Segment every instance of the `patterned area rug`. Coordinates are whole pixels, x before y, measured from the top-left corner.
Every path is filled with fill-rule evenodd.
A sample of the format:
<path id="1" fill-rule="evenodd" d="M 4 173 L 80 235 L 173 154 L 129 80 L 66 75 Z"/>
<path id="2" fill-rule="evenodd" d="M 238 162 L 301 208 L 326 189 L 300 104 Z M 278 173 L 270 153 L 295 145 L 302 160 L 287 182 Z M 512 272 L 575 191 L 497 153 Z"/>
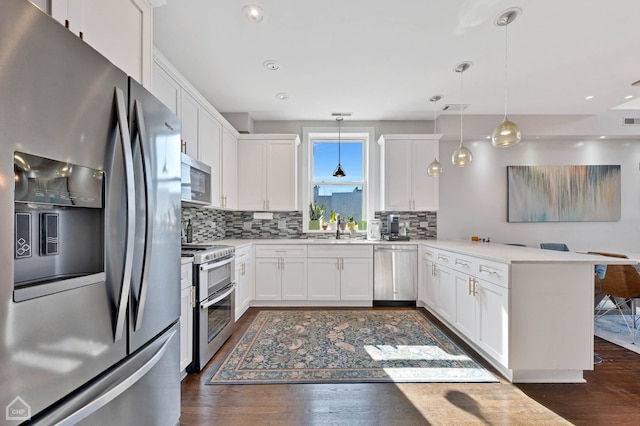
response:
<path id="1" fill-rule="evenodd" d="M 598 337 L 623 347 L 627 349 L 640 354 L 640 332 L 636 335 L 635 339 L 625 324 L 624 318 L 620 315 L 614 315 L 605 315 L 597 319 L 594 324 L 594 334 Z M 629 322 L 630 318 L 626 318 Z"/>
<path id="2" fill-rule="evenodd" d="M 329 311 L 261 311 L 210 379 L 208 384 L 311 383 L 405 382 L 498 382 L 496 378 L 473 359 L 419 312 L 404 310 L 354 311 L 333 310 Z"/>

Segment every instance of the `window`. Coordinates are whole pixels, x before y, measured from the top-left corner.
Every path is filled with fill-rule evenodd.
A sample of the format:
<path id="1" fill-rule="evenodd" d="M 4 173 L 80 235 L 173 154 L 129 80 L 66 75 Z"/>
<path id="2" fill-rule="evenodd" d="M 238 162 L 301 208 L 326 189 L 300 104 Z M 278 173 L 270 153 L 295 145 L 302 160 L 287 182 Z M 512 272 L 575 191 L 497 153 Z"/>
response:
<path id="1" fill-rule="evenodd" d="M 315 201 L 320 205 L 325 202 L 324 220 L 329 222 L 331 209 L 337 212 L 343 220 L 352 215 L 356 221 L 373 218 L 377 187 L 375 163 L 376 159 L 374 138 L 375 127 L 353 127 L 343 124 L 340 142 L 341 151 L 340 156 L 341 165 L 346 174 L 344 178 L 336 178 L 332 176 L 338 164 L 338 127 L 303 127 L 300 197 L 302 201 L 303 229 L 308 233 L 309 205 Z"/>
<path id="2" fill-rule="evenodd" d="M 347 176 L 340 178 L 334 177 L 333 174 L 338 163 L 338 141 L 321 139 L 311 140 L 312 146 L 312 155 L 311 162 L 312 178 L 310 184 L 310 202 L 325 206 L 325 221 L 329 220 L 330 211 L 335 211 L 342 219 L 351 216 L 356 222 L 366 218 L 364 190 L 366 189 L 364 174 L 365 142 L 361 139 L 341 139 L 340 148 L 340 160 L 342 168 Z"/>

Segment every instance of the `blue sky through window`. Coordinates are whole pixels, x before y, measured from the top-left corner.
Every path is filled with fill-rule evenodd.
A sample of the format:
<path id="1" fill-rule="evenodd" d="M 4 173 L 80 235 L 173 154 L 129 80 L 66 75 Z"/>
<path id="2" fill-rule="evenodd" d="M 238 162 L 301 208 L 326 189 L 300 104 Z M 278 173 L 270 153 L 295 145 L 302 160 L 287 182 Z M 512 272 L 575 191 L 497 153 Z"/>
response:
<path id="1" fill-rule="evenodd" d="M 340 160 L 342 167 L 346 174 L 345 178 L 337 178 L 332 175 L 338 163 L 338 145 L 337 141 L 319 141 L 313 143 L 313 168 L 314 174 L 313 178 L 314 182 L 335 182 L 352 181 L 359 182 L 363 181 L 363 167 L 362 142 L 341 141 L 340 148 Z M 353 191 L 353 186 L 346 186 L 343 191 Z"/>

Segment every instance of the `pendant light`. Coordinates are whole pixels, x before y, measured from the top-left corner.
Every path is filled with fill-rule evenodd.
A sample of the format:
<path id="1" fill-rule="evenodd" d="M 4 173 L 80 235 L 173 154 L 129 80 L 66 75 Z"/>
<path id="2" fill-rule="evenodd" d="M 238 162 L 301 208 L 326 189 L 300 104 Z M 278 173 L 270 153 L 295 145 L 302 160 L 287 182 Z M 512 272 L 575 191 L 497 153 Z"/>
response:
<path id="1" fill-rule="evenodd" d="M 346 176 L 346 173 L 342 170 L 340 160 L 340 155 L 341 149 L 340 145 L 341 141 L 340 124 L 343 119 L 343 117 L 336 117 L 336 120 L 338 124 L 339 137 L 338 144 L 338 163 L 337 167 L 334 172 L 333 175 L 335 177 L 341 178 Z"/>
<path id="2" fill-rule="evenodd" d="M 517 124 L 508 120 L 507 113 L 507 79 L 508 75 L 507 71 L 508 47 L 508 37 L 507 26 L 521 13 L 521 9 L 517 8 L 511 8 L 501 13 L 494 23 L 498 26 L 504 26 L 505 30 L 505 59 L 504 63 L 505 68 L 504 73 L 505 83 L 504 98 L 505 112 L 503 121 L 495 128 L 492 134 L 492 145 L 495 147 L 509 147 L 518 144 L 521 140 L 521 132 Z"/>
<path id="3" fill-rule="evenodd" d="M 463 112 L 464 106 L 462 102 L 463 94 L 463 73 L 471 67 L 472 63 L 470 62 L 462 62 L 455 67 L 453 71 L 460 73 L 460 145 L 454 152 L 452 156 L 452 164 L 459 167 L 463 167 L 469 165 L 473 159 L 471 151 L 463 146 Z"/>
<path id="4" fill-rule="evenodd" d="M 439 176 L 443 173 L 443 169 L 441 164 L 440 164 L 435 157 L 433 161 L 428 167 L 427 170 L 427 176 Z M 436 116 L 436 103 L 443 98 L 441 95 L 434 95 L 428 100 L 434 103 L 433 116 L 434 129 L 433 133 L 435 134 L 437 133 Z"/>

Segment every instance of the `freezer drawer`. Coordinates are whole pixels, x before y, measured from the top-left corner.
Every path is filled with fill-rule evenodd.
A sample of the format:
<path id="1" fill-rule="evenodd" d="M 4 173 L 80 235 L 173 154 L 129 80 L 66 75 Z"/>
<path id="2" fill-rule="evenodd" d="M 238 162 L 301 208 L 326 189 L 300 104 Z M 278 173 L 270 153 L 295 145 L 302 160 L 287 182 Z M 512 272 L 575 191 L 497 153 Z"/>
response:
<path id="1" fill-rule="evenodd" d="M 71 396 L 67 400 L 33 419 L 33 424 L 40 425 L 62 424 L 103 425 L 145 425 L 154 426 L 163 425 L 172 426 L 178 424 L 180 413 L 179 342 L 179 322 L 172 326 L 147 346 L 137 352 L 120 364 L 103 374 Z"/>
<path id="2" fill-rule="evenodd" d="M 374 301 L 400 301 L 415 302 L 417 297 L 417 245 L 381 245 L 374 248 Z"/>

